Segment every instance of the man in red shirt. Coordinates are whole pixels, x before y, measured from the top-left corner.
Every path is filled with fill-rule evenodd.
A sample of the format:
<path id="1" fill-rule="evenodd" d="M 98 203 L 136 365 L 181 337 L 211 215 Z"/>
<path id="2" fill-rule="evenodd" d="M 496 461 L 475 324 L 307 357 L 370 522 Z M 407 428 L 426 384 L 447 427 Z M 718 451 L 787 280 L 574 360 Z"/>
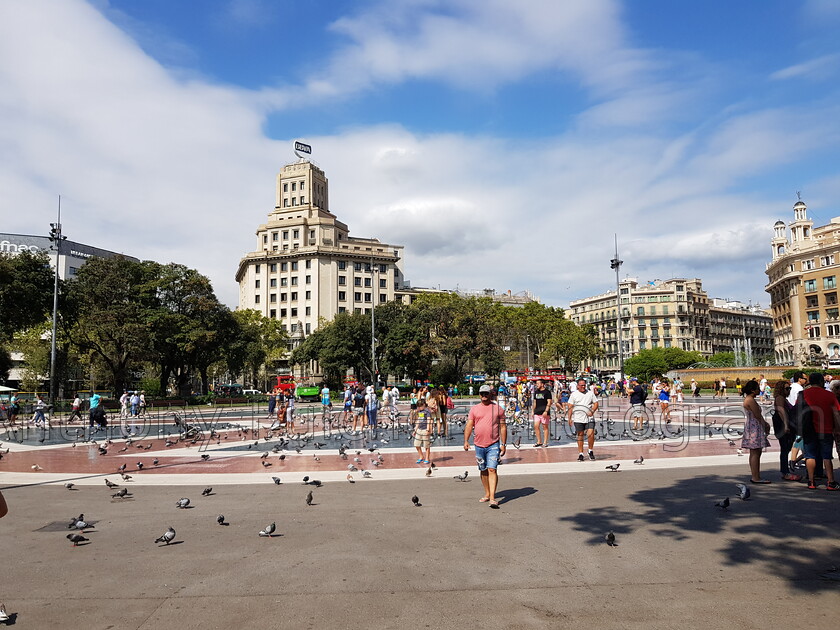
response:
<path id="1" fill-rule="evenodd" d="M 504 410 L 494 402 L 492 388 L 488 385 L 482 385 L 479 391 L 480 403 L 472 407 L 469 412 L 468 419 L 464 432 L 464 450 L 469 451 L 469 440 L 475 428 L 474 446 L 476 453 L 476 459 L 485 493 L 479 502 L 488 502 L 491 508 L 499 509 L 499 504 L 495 497 L 497 485 L 497 468 L 500 458 L 505 455 L 507 434 Z"/>
<path id="2" fill-rule="evenodd" d="M 810 435 L 803 435 L 805 456 L 809 482 L 808 489 L 816 489 L 815 479 L 816 459 L 822 458 L 827 479 L 826 489 L 830 491 L 840 490 L 840 485 L 835 482 L 832 463 L 833 435 L 840 426 L 840 404 L 835 396 L 824 388 L 824 376 L 820 373 L 812 373 L 809 377 L 809 385 L 803 392 L 805 402 L 811 409 L 811 416 L 813 423 L 814 433 Z"/>

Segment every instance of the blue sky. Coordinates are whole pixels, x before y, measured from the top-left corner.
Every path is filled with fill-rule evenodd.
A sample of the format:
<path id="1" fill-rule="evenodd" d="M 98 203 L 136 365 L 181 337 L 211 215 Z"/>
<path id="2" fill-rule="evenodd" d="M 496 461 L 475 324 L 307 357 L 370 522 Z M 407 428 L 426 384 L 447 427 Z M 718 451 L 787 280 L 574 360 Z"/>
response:
<path id="1" fill-rule="evenodd" d="M 295 2 L 262 0 L 65 0 L 13 0 L 0 6 L 0 202 L 5 232 L 45 233 L 53 217 L 56 195 L 62 193 L 65 231 L 73 239 L 144 258 L 182 262 L 210 276 L 221 299 L 234 306 L 239 292 L 233 278 L 239 257 L 255 247 L 254 231 L 271 209 L 275 174 L 292 159 L 291 140 L 302 137 L 315 146 L 314 158 L 330 179 L 331 210 L 358 235 L 406 245 L 406 274 L 415 286 L 531 291 L 553 306 L 611 289 L 613 233 L 617 233 L 625 274 L 644 280 L 679 276 L 700 277 L 711 296 L 766 303 L 764 270 L 774 220 L 790 220 L 798 190 L 817 225 L 840 213 L 840 43 L 840 3 L 831 0 L 706 2 L 587 0 L 388 0 Z"/>

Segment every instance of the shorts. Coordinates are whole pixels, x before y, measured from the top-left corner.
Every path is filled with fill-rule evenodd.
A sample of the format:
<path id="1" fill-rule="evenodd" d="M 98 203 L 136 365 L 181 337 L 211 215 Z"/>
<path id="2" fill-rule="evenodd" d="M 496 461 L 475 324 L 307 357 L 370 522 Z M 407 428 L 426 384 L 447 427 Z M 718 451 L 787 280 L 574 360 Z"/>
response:
<path id="1" fill-rule="evenodd" d="M 640 416 L 645 414 L 645 407 L 644 403 L 635 403 L 631 405 L 632 415 L 633 417 Z"/>
<path id="2" fill-rule="evenodd" d="M 500 446 L 499 441 L 486 447 L 482 447 L 475 445 L 476 460 L 479 471 L 483 471 L 489 469 L 494 470 L 498 467 L 500 451 Z"/>
<path id="3" fill-rule="evenodd" d="M 594 430 L 595 426 L 595 420 L 590 420 L 586 422 L 574 422 L 575 433 L 581 433 L 587 430 Z"/>
<path id="4" fill-rule="evenodd" d="M 792 448 L 796 448 L 800 450 L 804 449 L 803 448 L 803 439 L 801 436 L 797 436 L 793 444 Z"/>
<path id="5" fill-rule="evenodd" d="M 819 436 L 813 440 L 808 440 L 804 442 L 804 451 L 806 459 L 821 459 L 829 461 L 833 459 L 832 454 L 834 443 L 833 437 L 829 435 L 824 436 Z"/>
<path id="6" fill-rule="evenodd" d="M 543 415 L 539 415 L 535 414 L 533 417 L 533 422 L 536 423 L 540 422 L 539 423 L 544 425 L 548 425 L 550 422 L 550 418 L 551 417 L 547 418 Z"/>
<path id="7" fill-rule="evenodd" d="M 415 429 L 415 435 L 413 445 L 420 448 L 429 448 L 431 444 L 430 435 L 428 429 Z"/>
<path id="8" fill-rule="evenodd" d="M 354 408 L 354 414 L 358 417 L 363 417 L 365 413 L 365 409 L 362 407 L 358 407 Z"/>
<path id="9" fill-rule="evenodd" d="M 412 410 L 416 410 L 417 408 L 417 403 L 411 403 L 410 408 Z"/>
<path id="10" fill-rule="evenodd" d="M 352 407 L 352 403 L 350 402 L 345 402 L 343 407 L 345 412 L 350 411 Z"/>

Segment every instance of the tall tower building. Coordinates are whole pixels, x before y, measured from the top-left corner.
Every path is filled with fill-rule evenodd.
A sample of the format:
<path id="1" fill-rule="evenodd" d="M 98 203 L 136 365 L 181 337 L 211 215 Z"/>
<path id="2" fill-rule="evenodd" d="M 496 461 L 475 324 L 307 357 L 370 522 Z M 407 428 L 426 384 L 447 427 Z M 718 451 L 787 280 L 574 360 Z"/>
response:
<path id="1" fill-rule="evenodd" d="M 329 209 L 329 186 L 324 171 L 308 160 L 300 160 L 282 168 L 276 179 L 275 207 L 256 231 L 256 249 L 241 258 L 236 274 L 240 289 L 239 309 L 257 309 L 265 316 L 280 320 L 296 343 L 316 329 L 321 319 L 329 321 L 342 312 L 366 313 L 376 305 L 393 300 L 404 283 L 403 246 L 382 243 L 378 239 L 351 237 L 349 227 L 338 219 Z"/>

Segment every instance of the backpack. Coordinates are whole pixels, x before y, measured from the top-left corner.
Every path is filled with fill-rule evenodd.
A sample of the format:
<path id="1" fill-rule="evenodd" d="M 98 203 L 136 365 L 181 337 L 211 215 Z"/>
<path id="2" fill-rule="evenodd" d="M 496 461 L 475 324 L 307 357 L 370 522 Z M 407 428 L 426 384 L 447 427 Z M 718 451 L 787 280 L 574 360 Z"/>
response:
<path id="1" fill-rule="evenodd" d="M 645 403 L 648 396 L 647 387 L 645 386 L 640 386 L 641 388 L 641 395 L 640 393 L 641 404 Z"/>
<path id="2" fill-rule="evenodd" d="M 817 438 L 813 422 L 813 412 L 810 406 L 806 403 L 803 390 L 798 393 L 796 402 L 791 413 L 791 425 L 795 432 L 805 441 L 812 441 Z"/>

